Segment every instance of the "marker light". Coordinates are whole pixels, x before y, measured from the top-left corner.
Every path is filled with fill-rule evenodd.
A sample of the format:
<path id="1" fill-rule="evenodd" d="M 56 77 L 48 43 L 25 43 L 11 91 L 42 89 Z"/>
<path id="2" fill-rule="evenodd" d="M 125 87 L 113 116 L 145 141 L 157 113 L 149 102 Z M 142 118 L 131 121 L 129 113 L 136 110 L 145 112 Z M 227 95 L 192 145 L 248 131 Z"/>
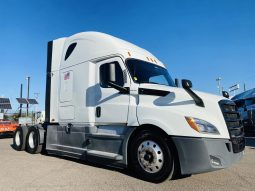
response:
<path id="1" fill-rule="evenodd" d="M 220 134 L 216 127 L 210 123 L 201 119 L 189 117 L 185 117 L 186 121 L 187 121 L 191 128 L 200 133 L 211 134 Z"/>

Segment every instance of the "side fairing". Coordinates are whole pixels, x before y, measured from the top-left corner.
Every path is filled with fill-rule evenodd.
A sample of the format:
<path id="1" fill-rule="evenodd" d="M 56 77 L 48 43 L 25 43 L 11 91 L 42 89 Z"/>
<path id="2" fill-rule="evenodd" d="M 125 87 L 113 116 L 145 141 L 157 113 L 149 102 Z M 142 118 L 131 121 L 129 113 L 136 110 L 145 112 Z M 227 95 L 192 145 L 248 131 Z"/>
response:
<path id="1" fill-rule="evenodd" d="M 48 122 L 58 122 L 58 109 L 59 81 L 59 72 L 62 53 L 63 48 L 66 38 L 61 38 L 56 40 L 48 42 L 48 57 L 47 64 L 46 87 L 46 91 L 45 114 L 45 121 Z"/>

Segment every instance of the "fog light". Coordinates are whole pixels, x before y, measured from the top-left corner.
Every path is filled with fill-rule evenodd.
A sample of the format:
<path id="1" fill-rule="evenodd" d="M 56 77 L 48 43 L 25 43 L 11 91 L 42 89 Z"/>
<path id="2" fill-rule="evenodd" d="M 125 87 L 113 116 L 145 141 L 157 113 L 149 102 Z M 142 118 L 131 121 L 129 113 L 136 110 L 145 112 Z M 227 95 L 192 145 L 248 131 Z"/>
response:
<path id="1" fill-rule="evenodd" d="M 210 156 L 210 161 L 213 166 L 222 166 L 221 161 L 219 158 L 212 156 Z"/>

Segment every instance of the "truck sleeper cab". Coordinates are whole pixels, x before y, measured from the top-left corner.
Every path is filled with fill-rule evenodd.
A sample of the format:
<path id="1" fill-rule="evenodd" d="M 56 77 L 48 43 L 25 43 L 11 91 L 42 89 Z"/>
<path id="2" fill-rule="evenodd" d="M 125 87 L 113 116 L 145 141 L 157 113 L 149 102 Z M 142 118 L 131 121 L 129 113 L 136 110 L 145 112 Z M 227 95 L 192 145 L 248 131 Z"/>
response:
<path id="1" fill-rule="evenodd" d="M 82 32 L 67 38 L 62 38 L 48 42 L 48 53 L 45 108 L 45 123 L 30 127 L 21 127 L 17 129 L 18 136 L 14 136 L 14 145 L 17 150 L 26 150 L 31 153 L 39 153 L 44 148 L 50 154 L 72 157 L 119 167 L 131 167 L 140 178 L 154 182 L 160 182 L 168 178 L 171 179 L 179 175 L 195 174 L 225 168 L 238 161 L 242 158 L 245 145 L 242 125 L 234 102 L 225 98 L 191 90 L 192 85 L 190 81 L 182 80 L 184 89 L 176 87 L 165 66 L 153 55 L 149 52 L 130 43 L 106 34 L 95 32 Z M 19 138 L 18 143 L 15 137 Z"/>

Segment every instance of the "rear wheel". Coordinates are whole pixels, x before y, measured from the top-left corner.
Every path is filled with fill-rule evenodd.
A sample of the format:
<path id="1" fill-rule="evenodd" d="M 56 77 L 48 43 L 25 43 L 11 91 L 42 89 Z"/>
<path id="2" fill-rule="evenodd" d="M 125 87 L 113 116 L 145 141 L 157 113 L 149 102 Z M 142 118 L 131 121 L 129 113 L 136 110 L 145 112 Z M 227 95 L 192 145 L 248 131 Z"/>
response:
<path id="1" fill-rule="evenodd" d="M 42 145 L 40 145 L 39 140 L 39 133 L 38 129 L 34 127 L 30 127 L 27 134 L 26 143 L 26 148 L 27 152 L 31 153 L 32 154 L 36 154 L 41 152 L 42 150 Z"/>
<path id="2" fill-rule="evenodd" d="M 13 136 L 13 146 L 15 150 L 20 151 L 25 150 L 25 140 L 26 134 L 25 129 L 21 128 L 23 127 L 18 127 L 14 133 Z"/>
<path id="3" fill-rule="evenodd" d="M 131 166 L 138 176 L 142 179 L 152 182 L 161 182 L 167 179 L 167 178 L 172 179 L 175 172 L 174 158 L 174 154 L 173 145 L 169 144 L 166 137 L 162 134 L 157 132 L 153 132 L 148 130 L 143 130 L 137 134 L 131 141 L 132 141 L 129 148 L 129 153 Z"/>

